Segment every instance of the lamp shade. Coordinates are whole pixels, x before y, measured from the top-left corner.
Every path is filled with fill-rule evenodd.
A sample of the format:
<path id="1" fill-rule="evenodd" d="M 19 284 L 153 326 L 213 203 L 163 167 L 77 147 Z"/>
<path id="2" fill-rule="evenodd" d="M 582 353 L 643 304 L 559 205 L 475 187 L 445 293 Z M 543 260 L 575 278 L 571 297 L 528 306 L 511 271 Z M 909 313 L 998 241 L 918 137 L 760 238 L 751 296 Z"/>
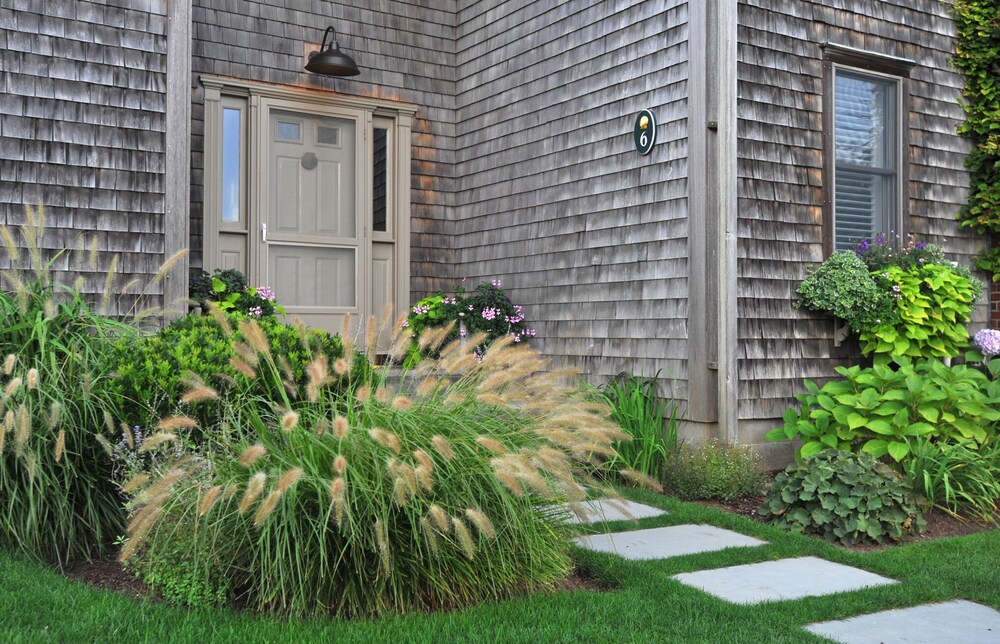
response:
<path id="1" fill-rule="evenodd" d="M 308 62 L 305 66 L 306 70 L 313 73 L 329 76 L 354 76 L 359 75 L 360 71 L 352 57 L 341 51 L 336 43 L 334 27 L 327 28 L 319 51 L 310 53 Z M 328 48 L 327 41 L 330 36 L 330 43 Z"/>

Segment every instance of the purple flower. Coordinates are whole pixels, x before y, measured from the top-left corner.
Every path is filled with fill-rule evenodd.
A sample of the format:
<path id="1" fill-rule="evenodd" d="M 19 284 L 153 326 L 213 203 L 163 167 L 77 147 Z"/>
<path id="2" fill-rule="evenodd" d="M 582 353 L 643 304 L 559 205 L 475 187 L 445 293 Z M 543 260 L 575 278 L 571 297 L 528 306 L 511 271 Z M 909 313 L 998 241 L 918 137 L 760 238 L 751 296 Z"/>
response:
<path id="1" fill-rule="evenodd" d="M 256 306 L 248 308 L 248 314 L 253 317 L 261 317 L 263 312 L 261 306 Z"/>
<path id="2" fill-rule="evenodd" d="M 270 287 L 266 286 L 261 286 L 256 289 L 257 291 L 257 296 L 266 301 L 270 301 L 271 302 L 275 301 L 276 297 L 273 291 Z"/>
<path id="3" fill-rule="evenodd" d="M 893 285 L 892 290 L 896 292 L 900 292 L 901 288 L 899 285 Z"/>
<path id="4" fill-rule="evenodd" d="M 918 242 L 914 247 L 918 250 L 922 250 L 926 249 L 926 245 L 927 246 L 925 242 Z"/>
<path id="5" fill-rule="evenodd" d="M 881 245 L 885 243 L 885 237 L 882 235 L 878 235 L 875 240 L 876 243 Z"/>
<path id="6" fill-rule="evenodd" d="M 992 358 L 1000 353 L 1000 331 L 991 329 L 982 329 L 974 335 L 973 339 L 974 343 L 978 346 L 986 358 Z"/>

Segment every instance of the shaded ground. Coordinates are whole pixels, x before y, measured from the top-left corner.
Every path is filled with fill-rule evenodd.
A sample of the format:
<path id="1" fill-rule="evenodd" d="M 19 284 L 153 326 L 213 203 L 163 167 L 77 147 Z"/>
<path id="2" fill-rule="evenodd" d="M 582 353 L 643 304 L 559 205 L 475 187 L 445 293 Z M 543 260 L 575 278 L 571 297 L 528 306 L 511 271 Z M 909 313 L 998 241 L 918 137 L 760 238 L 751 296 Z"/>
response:
<path id="1" fill-rule="evenodd" d="M 151 596 L 151 591 L 113 558 L 90 562 L 80 561 L 67 568 L 66 576 L 91 586 L 129 596 L 136 599 Z M 995 527 L 960 520 L 938 510 L 925 514 L 928 529 L 922 534 L 908 536 L 903 543 L 912 543 L 981 532 Z M 765 497 L 760 496 L 737 500 L 727 503 L 712 501 L 695 501 L 695 503 L 729 512 L 764 523 L 757 511 Z M 559 590 L 572 590 L 605 591 L 611 589 L 607 584 L 594 578 L 585 570 L 577 570 L 559 586 Z M 864 544 L 849 547 L 850 550 L 863 551 L 893 547 L 893 544 L 879 545 Z"/>
<path id="2" fill-rule="evenodd" d="M 942 511 L 936 509 L 925 514 L 927 528 L 924 533 L 907 536 L 902 543 L 911 543 L 976 533 L 996 527 L 958 519 Z M 767 523 L 756 512 L 764 500 L 763 496 L 740 499 L 727 503 L 715 501 L 693 501 L 696 503 L 740 515 L 762 523 Z M 874 550 L 893 546 L 893 544 L 880 545 L 866 544 L 862 544 L 854 546 L 840 546 L 853 550 Z"/>
<path id="3" fill-rule="evenodd" d="M 114 557 L 90 562 L 80 561 L 69 566 L 65 572 L 67 577 L 97 588 L 129 596 L 136 599 L 150 595 L 150 590 L 139 580 L 126 570 L 122 566 Z"/>
<path id="4" fill-rule="evenodd" d="M 66 576 L 95 588 L 101 589 L 139 599 L 146 597 L 155 598 L 155 594 L 114 558 L 108 558 L 90 562 L 80 561 L 68 566 L 65 572 Z M 585 570 L 576 570 L 558 586 L 557 590 L 602 592 L 615 589 L 611 584 L 595 578 Z"/>

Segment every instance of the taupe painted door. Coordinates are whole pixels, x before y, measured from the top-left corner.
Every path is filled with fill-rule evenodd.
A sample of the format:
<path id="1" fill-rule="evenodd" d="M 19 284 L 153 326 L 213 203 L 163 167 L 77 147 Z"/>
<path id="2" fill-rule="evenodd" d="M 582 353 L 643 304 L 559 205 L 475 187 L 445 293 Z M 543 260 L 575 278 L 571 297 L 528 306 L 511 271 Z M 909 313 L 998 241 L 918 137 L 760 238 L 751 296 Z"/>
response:
<path id="1" fill-rule="evenodd" d="M 357 320 L 367 313 L 371 269 L 364 224 L 362 154 L 364 121 L 359 117 L 309 113 L 272 105 L 265 108 L 267 135 L 262 162 L 267 167 L 261 178 L 267 181 L 260 232 L 261 251 L 257 266 L 263 282 L 274 289 L 289 316 L 297 316 L 310 326 L 326 328 L 332 332 L 340 331 L 346 313 Z"/>

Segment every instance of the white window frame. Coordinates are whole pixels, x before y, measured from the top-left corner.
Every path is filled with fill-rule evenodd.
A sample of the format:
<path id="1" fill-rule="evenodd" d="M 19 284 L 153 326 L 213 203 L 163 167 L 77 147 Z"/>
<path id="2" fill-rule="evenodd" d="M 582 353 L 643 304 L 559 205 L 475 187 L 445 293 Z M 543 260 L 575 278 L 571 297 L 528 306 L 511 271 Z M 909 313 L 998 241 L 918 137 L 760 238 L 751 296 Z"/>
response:
<path id="1" fill-rule="evenodd" d="M 909 232 L 909 72 L 916 62 L 906 59 L 827 43 L 824 48 L 824 166 L 823 239 L 824 255 L 828 256 L 836 251 L 836 99 L 835 84 L 838 73 L 880 81 L 893 83 L 895 87 L 893 137 L 895 164 L 891 212 L 885 213 L 884 220 L 888 229 L 875 232 L 892 233 L 904 238 Z"/>

